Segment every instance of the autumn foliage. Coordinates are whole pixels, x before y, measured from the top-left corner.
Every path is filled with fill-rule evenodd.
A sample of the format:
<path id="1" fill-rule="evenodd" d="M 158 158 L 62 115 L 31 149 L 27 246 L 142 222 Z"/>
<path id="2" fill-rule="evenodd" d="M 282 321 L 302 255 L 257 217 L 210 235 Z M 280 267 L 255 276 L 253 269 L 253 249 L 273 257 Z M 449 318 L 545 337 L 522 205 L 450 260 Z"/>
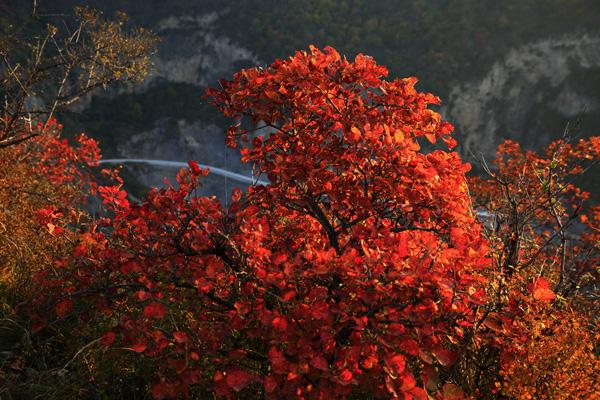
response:
<path id="1" fill-rule="evenodd" d="M 31 273 L 51 269 L 56 255 L 65 251 L 64 245 L 72 233 L 62 228 L 70 221 L 76 221 L 86 215 L 82 208 L 88 195 L 94 193 L 96 186 L 92 177 L 90 168 L 95 166 L 100 156 L 99 150 L 95 142 L 84 135 L 78 136 L 76 145 L 70 145 L 66 139 L 60 137 L 61 126 L 52 119 L 48 125 L 22 126 L 21 131 L 35 133 L 35 138 L 3 150 L 0 159 L 0 201 L 2 205 L 0 224 L 2 266 L 2 285 L 30 285 Z M 40 235 L 45 239 L 39 241 Z"/>
<path id="2" fill-rule="evenodd" d="M 486 234 L 490 242 L 494 269 L 489 275 L 490 281 L 488 291 L 490 298 L 486 306 L 475 346 L 479 357 L 486 357 L 491 353 L 498 354 L 500 379 L 494 384 L 504 393 L 518 399 L 541 398 L 581 399 L 596 398 L 600 371 L 597 355 L 599 334 L 597 324 L 598 306 L 600 233 L 598 229 L 600 218 L 596 207 L 585 205 L 590 195 L 576 185 L 581 179 L 581 174 L 594 167 L 600 158 L 600 138 L 574 139 L 567 128 L 562 138 L 552 143 L 541 152 L 527 151 L 516 143 L 508 141 L 499 146 L 493 171 L 484 163 L 488 175 L 486 179 L 478 177 L 469 178 L 476 206 L 487 215 Z"/>
<path id="3" fill-rule="evenodd" d="M 195 195 L 205 172 L 193 161 L 177 175 L 177 183 L 164 189 L 152 189 L 141 202 L 131 202 L 114 172 L 109 174 L 115 183 L 98 187 L 86 169 L 99 159 L 95 145 L 83 138 L 77 148 L 36 138 L 43 154 L 22 162 L 40 174 L 63 204 L 40 204 L 23 212 L 38 217 L 45 242 L 64 238 L 61 250 L 48 253 L 52 260 L 35 271 L 34 282 L 42 289 L 31 298 L 31 329 L 42 334 L 59 323 L 72 323 L 95 338 L 89 346 L 88 368 L 93 379 L 110 383 L 94 362 L 94 352 L 146 363 L 153 374 L 147 388 L 154 398 L 293 398 L 316 399 L 349 398 L 451 399 L 472 398 L 592 398 L 599 368 L 594 351 L 594 294 L 597 289 L 598 211 L 583 216 L 585 194 L 568 180 L 600 156 L 597 137 L 571 144 L 566 137 L 550 146 L 546 155 L 523 151 L 514 143 L 505 144 L 487 178 L 466 178 L 469 168 L 454 151 L 453 127 L 429 107 L 439 104 L 438 97 L 415 90 L 416 78 L 386 80 L 387 70 L 363 54 L 350 61 L 329 47 L 322 50 L 312 48 L 264 68 L 245 69 L 206 94 L 215 106 L 234 121 L 225 140 L 270 183 L 233 191 L 231 206 L 225 208 L 215 199 Z M 97 216 L 76 217 L 84 195 L 97 193 L 103 204 Z M 580 233 L 574 239 L 568 230 L 577 224 Z M 5 149 L 19 155 L 29 147 Z"/>

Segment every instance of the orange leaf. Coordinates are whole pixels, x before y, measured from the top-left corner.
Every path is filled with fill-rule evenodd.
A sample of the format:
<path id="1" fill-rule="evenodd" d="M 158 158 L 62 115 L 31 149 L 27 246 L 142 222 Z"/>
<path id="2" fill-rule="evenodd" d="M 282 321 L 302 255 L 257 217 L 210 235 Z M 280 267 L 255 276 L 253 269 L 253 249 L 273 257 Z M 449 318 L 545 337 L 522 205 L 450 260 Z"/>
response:
<path id="1" fill-rule="evenodd" d="M 539 277 L 533 284 L 532 294 L 534 299 L 541 302 L 551 302 L 556 296 L 554 292 L 550 288 L 550 283 L 545 277 Z"/>
<path id="2" fill-rule="evenodd" d="M 464 399 L 464 394 L 463 390 L 459 387 L 455 385 L 450 383 L 443 384 L 442 391 L 445 400 L 459 400 Z"/>
<path id="3" fill-rule="evenodd" d="M 73 301 L 69 299 L 65 299 L 57 303 L 55 307 L 55 311 L 58 317 L 62 317 L 69 313 L 72 310 L 73 306 Z"/>

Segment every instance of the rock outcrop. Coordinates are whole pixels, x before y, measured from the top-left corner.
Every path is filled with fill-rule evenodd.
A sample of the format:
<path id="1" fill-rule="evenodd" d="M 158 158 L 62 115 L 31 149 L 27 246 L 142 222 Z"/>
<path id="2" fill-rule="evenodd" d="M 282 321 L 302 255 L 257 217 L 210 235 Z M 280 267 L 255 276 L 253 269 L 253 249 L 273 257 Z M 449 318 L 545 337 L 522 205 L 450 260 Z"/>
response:
<path id="1" fill-rule="evenodd" d="M 461 152 L 467 156 L 472 153 L 492 157 L 497 144 L 506 139 L 515 139 L 529 147 L 536 148 L 559 136 L 568 121 L 575 122 L 581 114 L 582 126 L 599 128 L 597 115 L 600 105 L 600 93 L 594 91 L 592 80 L 600 78 L 600 36 L 581 34 L 541 40 L 512 50 L 492 66 L 482 79 L 466 82 L 457 82 L 449 94 L 443 110 L 445 116 L 455 124 L 460 140 Z"/>

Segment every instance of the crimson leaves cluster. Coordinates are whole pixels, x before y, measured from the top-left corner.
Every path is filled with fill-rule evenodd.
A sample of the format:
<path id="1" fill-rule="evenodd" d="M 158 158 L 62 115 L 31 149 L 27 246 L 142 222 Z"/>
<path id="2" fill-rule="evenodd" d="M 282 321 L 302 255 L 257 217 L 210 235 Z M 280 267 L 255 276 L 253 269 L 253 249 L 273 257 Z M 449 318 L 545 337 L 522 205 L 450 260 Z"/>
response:
<path id="1" fill-rule="evenodd" d="M 311 49 L 265 68 L 246 69 L 207 94 L 222 113 L 235 120 L 226 140 L 271 183 L 234 191 L 232 204 L 226 209 L 213 198 L 197 197 L 196 190 L 206 172 L 193 163 L 179 173 L 177 186 L 152 190 L 141 203 L 131 203 L 119 185 L 98 189 L 111 216 L 88 226 L 79 234 L 73 253 L 38 282 L 53 289 L 39 301 L 54 300 L 55 312 L 39 317 L 43 324 L 58 316 L 106 326 L 101 344 L 138 353 L 156 360 L 156 382 L 151 390 L 155 398 L 174 397 L 202 389 L 228 398 L 262 393 L 268 398 L 339 398 L 364 392 L 379 398 L 427 399 L 428 394 L 442 396 L 436 383 L 429 382 L 432 370 L 450 367 L 457 359 L 455 348 L 475 322 L 477 307 L 485 302 L 485 271 L 489 267 L 488 248 L 472 209 L 464 173 L 469 169 L 456 153 L 440 149 L 424 152 L 420 146 L 427 142 L 453 147 L 452 127 L 428 106 L 440 104 L 437 97 L 415 91 L 416 78 L 386 80 L 387 70 L 361 54 L 350 62 L 331 48 Z M 453 385 L 441 386 L 446 396 L 457 396 Z"/>

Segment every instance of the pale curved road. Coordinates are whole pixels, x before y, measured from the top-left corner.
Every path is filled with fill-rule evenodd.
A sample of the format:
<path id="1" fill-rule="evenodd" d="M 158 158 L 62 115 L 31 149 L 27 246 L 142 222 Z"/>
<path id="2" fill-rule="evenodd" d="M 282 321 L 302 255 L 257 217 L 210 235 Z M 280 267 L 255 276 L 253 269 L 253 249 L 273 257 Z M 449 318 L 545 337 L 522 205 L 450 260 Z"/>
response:
<path id="1" fill-rule="evenodd" d="M 180 168 L 188 168 L 188 163 L 184 162 L 152 159 L 101 159 L 98 164 L 144 164 L 161 167 Z M 198 166 L 203 169 L 209 168 L 210 172 L 228 178 L 241 182 L 248 183 L 255 185 L 268 185 L 269 182 L 262 180 L 256 180 L 251 177 L 220 168 L 202 164 L 198 164 Z"/>

